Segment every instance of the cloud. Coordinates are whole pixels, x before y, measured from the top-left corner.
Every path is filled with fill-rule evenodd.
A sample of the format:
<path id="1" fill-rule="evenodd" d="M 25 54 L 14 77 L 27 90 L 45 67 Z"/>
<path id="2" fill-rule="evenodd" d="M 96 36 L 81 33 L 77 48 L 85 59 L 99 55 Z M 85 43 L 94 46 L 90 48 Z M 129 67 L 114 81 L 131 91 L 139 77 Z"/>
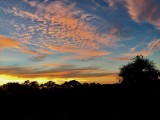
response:
<path id="1" fill-rule="evenodd" d="M 76 6 L 76 3 L 72 2 L 67 3 L 63 1 L 55 1 L 48 3 L 41 3 L 37 1 L 31 1 L 25 0 L 30 6 L 36 8 L 35 12 L 24 11 L 14 7 L 10 10 L 7 11 L 7 12 L 24 19 L 29 19 L 31 20 L 33 24 L 32 28 L 25 28 L 23 29 L 28 29 L 30 35 L 28 37 L 34 36 L 32 34 L 36 33 L 34 34 L 40 33 L 39 35 L 43 37 L 41 41 L 45 41 L 43 39 L 45 39 L 46 44 L 52 44 L 53 46 L 53 42 L 59 45 L 78 46 L 82 48 L 101 48 L 101 45 L 106 45 L 104 46 L 112 47 L 116 45 L 120 38 L 121 37 L 116 35 L 118 34 L 112 32 L 114 28 L 110 28 L 112 29 L 108 32 L 97 32 L 98 26 L 95 26 L 92 22 L 92 21 L 97 22 L 98 18 L 95 14 L 91 14 L 81 9 Z M 38 23 L 34 24 L 35 22 L 33 21 L 38 21 Z M 34 40 L 32 43 L 35 44 Z M 21 26 L 18 27 L 21 28 Z M 51 41 L 52 38 L 52 43 Z"/>
<path id="2" fill-rule="evenodd" d="M 0 45 L 1 49 L 0 47 L 1 50 L 6 49 L 18 49 L 24 52 L 24 53 L 31 54 L 35 54 L 35 52 L 31 50 L 30 50 L 23 45 L 19 42 L 15 40 L 12 38 L 5 36 L 0 35 Z"/>
<path id="3" fill-rule="evenodd" d="M 44 54 L 37 54 L 31 57 L 33 58 L 29 59 L 36 62 L 39 61 L 44 61 L 47 56 Z"/>
<path id="4" fill-rule="evenodd" d="M 121 61 L 127 61 L 131 59 L 131 57 L 127 56 L 123 56 L 121 57 L 117 57 L 111 58 L 112 60 Z"/>
<path id="5" fill-rule="evenodd" d="M 0 35 L 0 45 L 1 49 L 9 48 L 7 49 L 12 48 L 20 48 L 22 45 L 18 42 L 11 38 L 4 36 Z"/>
<path id="6" fill-rule="evenodd" d="M 8 8 L 4 12 L 11 14 L 15 17 L 20 17 L 18 18 L 25 21 L 27 20 L 29 24 L 24 23 L 22 24 L 16 23 L 16 21 L 13 21 L 12 24 L 15 27 L 16 31 L 12 31 L 12 35 L 14 35 L 24 45 L 40 54 L 49 55 L 61 53 L 66 53 L 63 58 L 68 59 L 81 59 L 93 57 L 101 57 L 112 53 L 109 51 L 105 51 L 106 47 L 110 47 L 110 48 L 119 46 L 118 42 L 120 42 L 122 38 L 125 39 L 121 33 L 121 28 L 117 27 L 118 26 L 113 26 L 104 31 L 102 31 L 98 28 L 102 25 L 99 25 L 99 18 L 96 14 L 87 12 L 85 9 L 81 9 L 78 7 L 76 2 L 66 1 L 55 1 L 41 2 L 34 0 L 28 1 L 30 0 L 24 0 L 24 2 L 28 4 L 31 8 L 35 8 L 31 11 L 29 10 L 23 10 L 17 7 Z M 38 61 L 36 55 L 33 59 Z M 61 46 L 61 49 L 58 49 L 57 46 Z"/>
<path id="7" fill-rule="evenodd" d="M 102 6 L 95 0 L 91 0 L 91 1 L 97 8 Z"/>
<path id="8" fill-rule="evenodd" d="M 136 49 L 140 46 L 139 45 L 132 48 L 130 48 L 129 52 L 125 54 L 122 55 L 122 57 L 116 57 L 111 59 L 118 60 L 129 60 L 134 57 L 138 55 L 149 56 L 153 54 L 155 52 L 160 50 L 160 39 L 156 39 L 154 40 L 153 40 L 147 44 L 146 48 L 145 48 L 142 50 L 138 50 Z"/>
<path id="9" fill-rule="evenodd" d="M 0 73 L 1 75 L 6 74 L 4 75 L 9 75 L 21 78 L 37 78 L 41 77 L 52 78 L 80 78 L 95 77 L 95 78 L 107 76 L 112 74 L 113 73 L 108 73 L 108 71 L 104 70 L 100 70 L 99 68 L 95 67 L 86 67 L 78 68 L 74 66 L 64 66 L 59 64 L 56 68 L 53 68 L 45 70 L 40 69 L 36 67 L 16 67 L 12 66 L 8 67 L 6 66 L 0 67 Z"/>
<path id="10" fill-rule="evenodd" d="M 140 55 L 147 56 L 151 55 L 155 52 L 159 50 L 160 50 L 160 39 L 155 39 L 157 40 L 152 40 L 152 41 L 148 43 L 146 48 L 142 50 L 138 51 L 136 49 L 132 49 L 132 47 L 129 54 L 132 56 L 136 54 L 138 55 L 139 54 Z"/>
<path id="11" fill-rule="evenodd" d="M 55 63 L 46 63 L 40 64 L 40 66 L 47 67 L 73 67 L 75 65 L 63 64 L 57 63 L 53 62 Z"/>
<path id="12" fill-rule="evenodd" d="M 147 56 L 151 55 L 155 52 L 160 50 L 160 39 L 155 39 L 157 40 L 154 40 L 149 43 L 148 42 L 147 48 L 139 52 L 141 54 L 145 56 Z"/>
<path id="13" fill-rule="evenodd" d="M 91 49 L 82 49 L 71 47 L 65 46 L 67 47 L 63 46 L 49 46 L 51 49 L 59 52 L 65 53 L 69 53 L 72 55 L 66 56 L 63 58 L 72 59 L 79 59 L 86 58 L 95 57 L 99 57 L 107 55 L 108 55 L 112 52 L 102 50 L 98 50 L 97 48 L 97 50 Z"/>
<path id="14" fill-rule="evenodd" d="M 148 48 L 151 52 L 152 51 L 160 50 L 160 39 L 157 39 L 152 41 L 148 44 Z"/>
<path id="15" fill-rule="evenodd" d="M 13 7 L 11 11 L 9 9 L 8 11 L 9 13 L 13 13 L 15 16 L 19 16 L 19 17 L 27 19 L 28 18 L 30 18 L 33 22 L 35 20 L 39 21 L 43 21 L 43 18 L 41 18 L 37 15 L 27 11 L 20 10 L 14 7 Z"/>
<path id="16" fill-rule="evenodd" d="M 114 7 L 119 3 L 123 2 L 123 0 L 104 0 L 109 6 L 110 7 L 114 8 L 112 7 Z"/>
<path id="17" fill-rule="evenodd" d="M 160 6 L 159 1 L 155 0 L 147 0 L 147 3 L 146 0 L 124 0 L 126 4 L 126 7 L 130 16 L 134 21 L 139 23 L 142 22 L 147 22 L 153 25 L 158 29 L 160 29 L 160 12 L 159 8 Z"/>
<path id="18" fill-rule="evenodd" d="M 20 2 L 21 6 L 15 6 L 11 4 L 10 7 L 5 7 L 5 14 L 12 17 L 11 25 L 15 28 L 10 31 L 10 35 L 18 39 L 14 40 L 21 44 L 21 47 L 17 50 L 21 51 L 25 48 L 26 49 L 37 53 L 30 59 L 28 59 L 33 61 L 24 61 L 30 63 L 34 61 L 38 62 L 37 64 L 39 65 L 37 69 L 33 68 L 21 67 L 10 67 L 5 73 L 10 75 L 27 78 L 28 77 L 34 78 L 41 77 L 58 77 L 56 78 L 75 77 L 83 78 L 89 77 L 94 78 L 91 76 L 98 77 L 106 77 L 110 74 L 112 76 L 108 71 L 102 71 L 97 68 L 90 68 L 88 69 L 83 67 L 84 64 L 82 64 L 81 69 L 71 65 L 65 64 L 66 60 L 75 59 L 88 59 L 93 58 L 102 59 L 98 57 L 106 56 L 112 53 L 106 49 L 109 47 L 111 48 L 119 46 L 118 42 L 122 39 L 121 32 L 121 28 L 116 26 L 108 25 L 108 22 L 106 22 L 106 18 L 99 18 L 102 16 L 97 16 L 96 13 L 97 11 L 91 12 L 87 9 L 83 7 L 78 7 L 77 1 L 60 0 L 56 0 L 50 1 L 45 0 L 45 2 L 37 0 L 22 0 L 26 3 L 21 3 Z M 65 61 L 64 64 L 52 63 L 47 63 L 49 59 L 45 59 L 49 56 L 50 60 L 56 59 L 62 56 L 63 60 Z M 114 6 L 118 3 L 111 3 L 113 1 L 110 1 L 110 6 Z M 100 5 L 97 1 L 97 5 L 95 1 L 96 6 Z M 105 24 L 100 22 L 105 20 Z M 102 27 L 105 26 L 103 29 L 99 29 Z M 29 64 L 23 63 L 27 66 Z M 97 10 L 103 10 L 100 8 Z M 13 71 L 17 71 L 17 74 Z M 9 70 L 10 68 L 14 70 Z M 22 21 L 19 23 L 17 22 Z"/>

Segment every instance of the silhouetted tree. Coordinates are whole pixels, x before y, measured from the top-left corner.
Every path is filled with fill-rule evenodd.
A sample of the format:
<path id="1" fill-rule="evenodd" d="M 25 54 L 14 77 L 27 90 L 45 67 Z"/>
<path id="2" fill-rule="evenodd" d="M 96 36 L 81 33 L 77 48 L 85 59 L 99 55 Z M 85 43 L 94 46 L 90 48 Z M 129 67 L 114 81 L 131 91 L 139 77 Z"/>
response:
<path id="1" fill-rule="evenodd" d="M 38 89 L 39 87 L 39 85 L 37 81 L 32 81 L 29 86 L 30 86 L 30 88 Z"/>
<path id="2" fill-rule="evenodd" d="M 96 87 L 101 85 L 102 84 L 98 83 L 92 82 L 94 83 L 90 83 L 89 86 L 92 87 Z"/>
<path id="3" fill-rule="evenodd" d="M 89 87 L 89 83 L 83 83 L 82 86 L 85 87 Z"/>
<path id="4" fill-rule="evenodd" d="M 57 88 L 58 85 L 54 82 L 52 81 L 48 81 L 47 83 L 41 84 L 41 88 L 43 88 L 52 89 Z"/>
<path id="5" fill-rule="evenodd" d="M 29 80 L 25 80 L 27 81 L 23 81 L 25 82 L 21 84 L 27 88 L 31 87 L 30 86 L 30 81 Z"/>
<path id="6" fill-rule="evenodd" d="M 81 83 L 75 80 L 72 80 L 68 82 L 64 82 L 62 85 L 62 87 L 67 88 L 74 88 L 81 87 Z"/>
<path id="7" fill-rule="evenodd" d="M 18 83 L 16 82 L 11 83 L 13 82 L 9 82 L 9 83 L 3 85 L 2 88 L 4 90 L 8 90 L 13 91 L 17 90 L 15 91 L 20 90 L 18 89 L 22 86 Z"/>
<path id="8" fill-rule="evenodd" d="M 149 60 L 150 59 L 147 59 L 140 55 L 141 56 L 137 56 L 131 60 L 133 61 L 129 63 L 128 64 L 123 66 L 124 67 L 120 68 L 120 71 L 119 75 L 121 79 L 122 83 L 126 84 L 130 84 L 141 83 L 146 81 L 159 79 L 158 77 L 160 76 L 160 72 L 155 66 L 154 62 Z"/>
<path id="9" fill-rule="evenodd" d="M 24 81 L 23 85 L 29 85 L 31 83 L 29 82 L 31 81 L 27 80 L 25 81 Z"/>

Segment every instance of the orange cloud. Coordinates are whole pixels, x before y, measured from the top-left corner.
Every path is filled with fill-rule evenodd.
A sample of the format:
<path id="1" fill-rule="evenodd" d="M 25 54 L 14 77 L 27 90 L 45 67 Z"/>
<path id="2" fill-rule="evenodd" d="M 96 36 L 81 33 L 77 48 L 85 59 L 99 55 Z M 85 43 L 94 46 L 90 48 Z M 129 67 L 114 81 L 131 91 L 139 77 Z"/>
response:
<path id="1" fill-rule="evenodd" d="M 21 48 L 21 44 L 13 39 L 5 36 L 0 35 L 0 45 L 1 49 L 9 48 L 7 49 L 13 48 L 17 48 L 17 49 Z"/>
<path id="2" fill-rule="evenodd" d="M 11 24 L 18 30 L 16 32 L 20 31 L 24 31 L 24 33 L 14 33 L 14 37 L 15 36 L 24 40 L 19 41 L 25 45 L 30 46 L 30 45 L 34 46 L 34 50 L 39 54 L 43 54 L 45 55 L 49 54 L 66 53 L 70 54 L 65 54 L 64 59 L 80 59 L 94 57 L 99 57 L 111 54 L 111 52 L 102 49 L 106 47 L 115 47 L 119 45 L 117 44 L 122 38 L 120 34 L 120 28 L 114 26 L 106 32 L 98 32 L 98 27 L 91 24 L 91 20 L 92 21 L 99 19 L 97 16 L 90 14 L 83 10 L 77 7 L 74 2 L 69 4 L 63 1 L 54 1 L 47 3 L 41 3 L 37 1 L 33 0 L 34 1 L 25 0 L 30 6 L 35 8 L 35 12 L 24 11 L 17 8 L 12 8 L 5 11 L 15 16 L 23 18 L 25 20 L 30 20 L 33 24 L 28 26 L 26 23 L 22 25 L 15 22 Z M 34 39 L 38 34 L 39 38 Z M 61 46 L 61 48 L 57 47 Z"/>
<path id="3" fill-rule="evenodd" d="M 92 48 L 93 49 L 101 48 L 103 46 L 101 45 L 111 47 L 116 46 L 116 43 L 119 41 L 120 37 L 118 33 L 119 32 L 117 28 L 113 28 L 109 31 L 111 32 L 98 33 L 97 31 L 97 27 L 89 23 L 93 20 L 96 19 L 100 19 L 94 15 L 87 13 L 84 11 L 76 7 L 76 5 L 74 2 L 69 5 L 64 2 L 60 1 L 55 1 L 48 4 L 40 3 L 37 1 L 30 1 L 26 0 L 25 2 L 26 2 L 33 7 L 37 8 L 36 12 L 31 13 L 31 12 L 20 10 L 16 8 L 11 9 L 13 10 L 8 10 L 8 12 L 25 19 L 29 19 L 34 23 L 33 21 L 38 21 L 38 23 L 37 24 L 33 24 L 32 29 L 30 26 L 23 29 L 27 29 L 29 33 L 28 38 L 32 36 L 36 32 L 40 32 L 40 35 L 39 44 L 32 40 L 29 41 L 34 45 L 39 46 L 44 44 L 44 40 L 46 44 L 53 45 L 71 46 L 75 47 L 76 46 L 79 48 L 88 49 Z M 18 29 L 23 27 L 21 27 L 20 24 Z"/>
<path id="4" fill-rule="evenodd" d="M 59 52 L 66 53 L 71 53 L 71 54 L 70 56 L 66 56 L 63 58 L 72 59 L 79 59 L 93 57 L 99 57 L 111 54 L 111 52 L 106 51 L 102 50 L 98 50 L 97 48 L 97 50 L 91 49 L 81 49 L 70 47 L 66 46 L 68 47 L 62 46 L 54 46 L 46 45 L 51 49 Z"/>
<path id="5" fill-rule="evenodd" d="M 116 57 L 112 58 L 112 60 L 123 61 L 127 61 L 131 59 L 131 57 L 126 56 L 122 57 L 124 56 L 120 57 Z"/>
<path id="6" fill-rule="evenodd" d="M 39 65 L 42 65 L 40 66 L 47 67 L 72 67 L 73 65 L 64 64 L 56 63 L 44 63 Z"/>
<path id="7" fill-rule="evenodd" d="M 82 79 L 82 78 L 86 79 L 87 78 L 91 78 L 98 79 L 102 77 L 106 77 L 111 75 L 115 73 L 108 73 L 108 71 L 104 70 L 100 70 L 99 68 L 93 67 L 88 67 L 78 68 L 74 66 L 66 67 L 64 67 L 60 66 L 56 68 L 52 68 L 50 69 L 44 70 L 34 67 L 2 67 L 1 65 L 0 70 L 0 75 L 7 75 L 14 76 L 14 77 L 27 79 L 28 78 L 32 79 L 39 78 L 48 78 L 52 79 L 57 78 L 77 78 Z"/>
<path id="8" fill-rule="evenodd" d="M 0 35 L 0 45 L 1 49 L 19 49 L 26 53 L 31 54 L 35 54 L 35 52 L 31 50 L 30 50 L 25 47 L 19 42 L 11 38 L 4 36 Z"/>

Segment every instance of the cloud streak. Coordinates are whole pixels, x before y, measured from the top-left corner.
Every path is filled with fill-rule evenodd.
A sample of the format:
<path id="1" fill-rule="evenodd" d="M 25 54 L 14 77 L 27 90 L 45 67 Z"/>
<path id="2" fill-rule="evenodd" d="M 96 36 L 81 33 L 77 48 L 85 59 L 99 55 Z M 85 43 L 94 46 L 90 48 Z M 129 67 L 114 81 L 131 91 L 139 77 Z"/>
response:
<path id="1" fill-rule="evenodd" d="M 15 40 L 12 38 L 0 35 L 0 45 L 1 49 L 0 47 L 1 50 L 6 49 L 18 49 L 24 52 L 24 53 L 31 54 L 36 54 L 36 52 L 35 52 L 31 50 L 30 50 L 19 42 Z"/>
<path id="2" fill-rule="evenodd" d="M 116 57 L 112 59 L 117 60 L 129 60 L 134 57 L 138 55 L 149 56 L 153 54 L 155 52 L 160 50 L 160 39 L 155 39 L 157 40 L 153 40 L 147 44 L 146 48 L 145 48 L 142 50 L 138 50 L 136 49 L 140 46 L 136 46 L 132 48 L 131 47 L 128 53 L 122 55 L 122 57 Z"/>
<path id="3" fill-rule="evenodd" d="M 79 59 L 86 58 L 95 57 L 99 57 L 107 55 L 108 55 L 112 52 L 101 50 L 87 49 L 82 49 L 71 47 L 65 46 L 67 47 L 63 46 L 47 46 L 51 49 L 62 53 L 70 53 L 71 55 L 66 56 L 63 58 L 72 59 Z"/>
<path id="4" fill-rule="evenodd" d="M 1 65 L 0 70 L 0 74 L 10 75 L 15 77 L 26 78 L 37 78 L 41 77 L 50 78 L 82 78 L 93 77 L 95 78 L 107 76 L 112 74 L 114 73 L 108 73 L 108 72 L 104 70 L 100 70 L 96 67 L 88 67 L 78 68 L 74 66 L 68 65 L 54 64 L 54 66 L 58 66 L 56 68 L 52 68 L 47 70 L 40 70 L 39 68 L 33 67 L 2 67 Z M 48 66 L 46 63 L 45 66 L 47 65 Z M 97 72 L 98 69 L 99 71 Z"/>

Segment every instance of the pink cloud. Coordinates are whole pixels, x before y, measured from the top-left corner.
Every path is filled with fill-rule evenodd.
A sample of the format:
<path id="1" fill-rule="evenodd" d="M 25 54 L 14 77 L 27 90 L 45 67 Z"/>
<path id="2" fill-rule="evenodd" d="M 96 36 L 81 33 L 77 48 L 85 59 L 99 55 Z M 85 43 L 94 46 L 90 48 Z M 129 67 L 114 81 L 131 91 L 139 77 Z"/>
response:
<path id="1" fill-rule="evenodd" d="M 119 46 L 118 43 L 121 39 L 120 33 L 120 29 L 118 27 L 114 26 L 107 31 L 102 33 L 97 31 L 97 26 L 91 25 L 89 21 L 91 21 L 94 19 L 98 19 L 97 16 L 90 14 L 85 11 L 81 9 L 77 8 L 75 3 L 66 4 L 64 1 L 54 1 L 49 3 L 41 3 L 35 0 L 29 1 L 30 0 L 25 0 L 30 6 L 35 8 L 35 12 L 24 11 L 20 9 L 16 8 L 8 9 L 7 12 L 12 14 L 15 16 L 20 17 L 26 20 L 30 19 L 33 24 L 30 26 L 13 23 L 17 31 L 13 33 L 17 38 L 24 39 L 20 41 L 25 45 L 30 45 L 35 46 L 34 49 L 37 53 L 46 54 L 56 54 L 59 52 L 70 53 L 70 55 L 64 57 L 67 59 L 77 59 L 93 57 L 98 57 L 105 56 L 111 53 L 111 52 L 103 50 L 104 47 L 115 47 Z M 38 35 L 39 38 L 34 39 L 34 35 Z M 17 33 L 20 31 L 25 31 L 22 33 Z M 62 48 L 58 48 L 59 45 Z"/>
<path id="2" fill-rule="evenodd" d="M 41 32 L 43 36 L 48 35 L 51 37 L 47 39 L 51 39 L 55 37 L 54 41 L 59 44 L 72 46 L 73 45 L 78 46 L 82 48 L 100 48 L 102 44 L 106 46 L 111 47 L 115 46 L 118 40 L 119 40 L 119 35 L 118 37 L 112 28 L 110 33 L 97 33 L 97 28 L 86 21 L 89 21 L 97 18 L 97 17 L 77 8 L 75 3 L 70 3 L 72 4 L 68 5 L 64 2 L 60 1 L 55 1 L 48 4 L 41 3 L 37 4 L 37 1 L 32 1 L 24 0 L 33 7 L 37 8 L 36 12 L 35 13 L 31 13 L 27 11 L 18 10 L 17 8 L 13 8 L 12 12 L 11 10 L 10 12 L 17 16 L 24 18 L 29 18 L 33 21 L 35 20 L 39 22 L 43 22 L 43 24 L 32 26 L 36 29 L 30 29 L 30 34 L 34 34 L 35 30 Z M 46 40 L 45 39 L 47 45 L 48 42 L 50 45 L 50 42 Z M 75 17 L 78 15 L 80 17 Z"/>
<path id="3" fill-rule="evenodd" d="M 158 4 L 153 0 L 146 0 L 148 1 L 144 0 L 124 0 L 126 4 L 126 7 L 131 18 L 137 22 L 147 22 L 153 25 L 157 28 L 160 29 L 160 13 L 159 9 L 160 5 Z"/>

